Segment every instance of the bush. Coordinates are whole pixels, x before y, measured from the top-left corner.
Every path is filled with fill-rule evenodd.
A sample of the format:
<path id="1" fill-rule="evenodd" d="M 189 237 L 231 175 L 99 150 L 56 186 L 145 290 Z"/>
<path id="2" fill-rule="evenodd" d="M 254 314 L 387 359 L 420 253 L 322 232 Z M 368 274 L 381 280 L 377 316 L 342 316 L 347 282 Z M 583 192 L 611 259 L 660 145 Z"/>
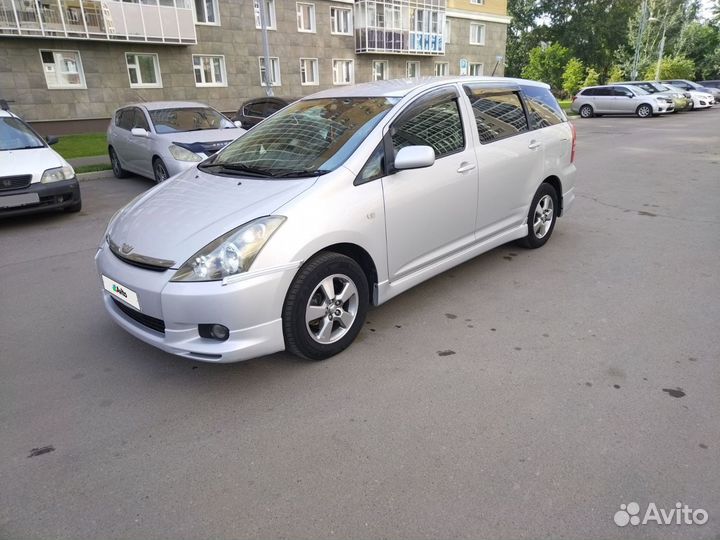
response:
<path id="1" fill-rule="evenodd" d="M 569 53 L 568 49 L 558 44 L 553 44 L 546 47 L 537 47 L 531 50 L 529 56 L 529 63 L 522 69 L 522 77 L 529 79 L 542 81 L 548 83 L 554 91 L 558 91 L 562 89 L 563 79 L 563 71 L 568 59 Z"/>
<path id="2" fill-rule="evenodd" d="M 608 83 L 613 83 L 618 82 L 626 80 L 625 79 L 624 73 L 621 67 L 617 65 L 613 65 L 610 72 L 608 79 Z"/>
<path id="3" fill-rule="evenodd" d="M 573 58 L 568 61 L 562 76 L 562 88 L 568 96 L 574 96 L 581 87 L 585 78 L 585 68 L 583 62 L 577 58 Z"/>
<path id="4" fill-rule="evenodd" d="M 661 63 L 660 75 L 659 79 L 693 79 L 695 74 L 695 64 L 692 60 L 682 56 L 669 56 L 664 58 Z M 655 79 L 656 75 L 657 64 L 655 63 L 645 71 L 645 79 L 651 80 Z"/>
<path id="5" fill-rule="evenodd" d="M 583 87 L 599 85 L 599 73 L 592 67 L 588 69 L 587 75 L 583 83 Z"/>

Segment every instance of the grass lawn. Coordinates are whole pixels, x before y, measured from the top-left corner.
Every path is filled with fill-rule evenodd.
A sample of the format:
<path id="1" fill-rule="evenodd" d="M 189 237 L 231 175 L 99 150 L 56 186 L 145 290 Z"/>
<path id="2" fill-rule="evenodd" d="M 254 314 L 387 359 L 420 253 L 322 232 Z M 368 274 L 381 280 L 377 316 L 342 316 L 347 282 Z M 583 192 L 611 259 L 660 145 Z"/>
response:
<path id="1" fill-rule="evenodd" d="M 558 102 L 562 108 L 568 116 L 577 115 L 577 113 L 576 113 L 570 109 L 571 104 L 573 100 L 558 100 Z"/>
<path id="2" fill-rule="evenodd" d="M 103 155 L 107 154 L 106 133 L 95 133 L 59 136 L 59 142 L 53 146 L 53 149 L 66 159 Z"/>
<path id="3" fill-rule="evenodd" d="M 100 164 L 96 165 L 86 165 L 73 168 L 77 174 L 79 174 L 91 172 L 95 172 L 107 170 L 111 170 L 111 165 L 107 164 Z"/>

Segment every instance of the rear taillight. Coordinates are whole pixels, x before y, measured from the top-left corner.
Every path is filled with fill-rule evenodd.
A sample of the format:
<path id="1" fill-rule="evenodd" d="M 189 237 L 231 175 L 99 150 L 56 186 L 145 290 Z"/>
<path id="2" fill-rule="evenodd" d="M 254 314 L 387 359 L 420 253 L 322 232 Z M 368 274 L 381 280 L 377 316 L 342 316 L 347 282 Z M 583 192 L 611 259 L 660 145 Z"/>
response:
<path id="1" fill-rule="evenodd" d="M 571 130 L 572 135 L 571 136 L 572 145 L 571 148 L 571 158 L 570 162 L 574 164 L 576 152 L 576 142 L 577 138 L 576 129 L 574 125 L 575 124 L 569 123 Z"/>
<path id="2" fill-rule="evenodd" d="M 572 98 L 572 99 L 571 103 L 575 103 L 573 102 L 577 99 L 577 95 L 573 95 Z"/>

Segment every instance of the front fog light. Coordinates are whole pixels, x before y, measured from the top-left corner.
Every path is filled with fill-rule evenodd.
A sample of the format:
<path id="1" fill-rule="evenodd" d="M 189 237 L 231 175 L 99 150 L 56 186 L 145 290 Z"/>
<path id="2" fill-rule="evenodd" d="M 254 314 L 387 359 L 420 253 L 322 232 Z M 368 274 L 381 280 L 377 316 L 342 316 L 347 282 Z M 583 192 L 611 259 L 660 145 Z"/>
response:
<path id="1" fill-rule="evenodd" d="M 219 341 L 226 341 L 229 337 L 229 330 L 226 326 L 219 324 L 199 324 L 198 329 L 199 335 L 204 338 L 213 339 Z"/>

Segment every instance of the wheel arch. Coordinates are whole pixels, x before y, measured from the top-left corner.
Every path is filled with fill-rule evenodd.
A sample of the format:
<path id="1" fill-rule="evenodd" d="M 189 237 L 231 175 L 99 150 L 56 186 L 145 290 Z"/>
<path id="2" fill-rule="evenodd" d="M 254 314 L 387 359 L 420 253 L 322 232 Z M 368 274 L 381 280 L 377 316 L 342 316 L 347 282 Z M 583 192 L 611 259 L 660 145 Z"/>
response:
<path id="1" fill-rule="evenodd" d="M 558 216 L 563 216 L 563 198 L 562 183 L 559 177 L 555 175 L 551 175 L 543 180 L 541 184 L 548 184 L 553 187 L 557 195 L 558 199 L 559 209 Z"/>
<path id="2" fill-rule="evenodd" d="M 369 302 L 373 305 L 377 305 L 376 292 L 375 292 L 378 281 L 378 273 L 376 264 L 371 255 L 365 249 L 358 245 L 353 243 L 336 243 L 325 247 L 317 251 L 305 260 L 310 260 L 319 253 L 324 252 L 332 252 L 347 256 L 354 260 L 362 269 L 367 279 L 368 288 L 370 295 Z"/>

